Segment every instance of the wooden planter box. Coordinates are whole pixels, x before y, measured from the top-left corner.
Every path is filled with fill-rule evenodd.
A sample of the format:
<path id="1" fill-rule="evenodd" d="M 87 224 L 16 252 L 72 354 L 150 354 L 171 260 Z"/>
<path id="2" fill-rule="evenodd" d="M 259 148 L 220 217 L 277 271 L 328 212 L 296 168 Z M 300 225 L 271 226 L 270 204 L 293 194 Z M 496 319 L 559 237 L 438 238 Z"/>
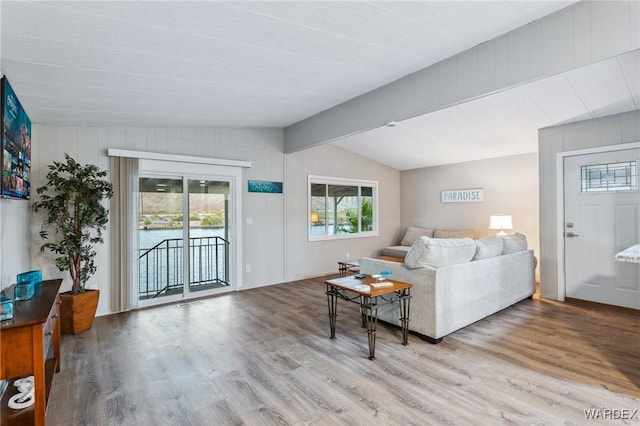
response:
<path id="1" fill-rule="evenodd" d="M 78 334 L 91 329 L 94 319 L 98 304 L 99 296 L 99 290 L 86 290 L 83 294 L 73 295 L 69 293 L 64 293 L 60 294 L 60 299 L 61 303 L 60 310 L 60 318 L 61 332 L 65 334 Z"/>

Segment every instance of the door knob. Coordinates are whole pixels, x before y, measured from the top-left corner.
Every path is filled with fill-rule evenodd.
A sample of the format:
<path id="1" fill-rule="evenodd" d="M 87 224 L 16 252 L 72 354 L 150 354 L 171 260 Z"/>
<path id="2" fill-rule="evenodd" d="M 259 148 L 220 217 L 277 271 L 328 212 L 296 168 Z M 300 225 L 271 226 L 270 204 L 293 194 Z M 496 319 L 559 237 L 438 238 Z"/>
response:
<path id="1" fill-rule="evenodd" d="M 575 234 L 572 232 L 565 232 L 565 237 L 570 238 L 578 237 L 579 235 L 580 234 Z"/>

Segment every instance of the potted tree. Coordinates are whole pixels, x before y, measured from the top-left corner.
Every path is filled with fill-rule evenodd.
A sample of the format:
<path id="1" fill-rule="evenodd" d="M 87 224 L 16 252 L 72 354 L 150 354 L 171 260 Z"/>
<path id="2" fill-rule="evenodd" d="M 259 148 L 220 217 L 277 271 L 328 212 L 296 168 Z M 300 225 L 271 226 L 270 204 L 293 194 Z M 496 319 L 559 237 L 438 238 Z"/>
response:
<path id="1" fill-rule="evenodd" d="M 48 250 L 56 255 L 55 262 L 59 271 L 69 271 L 72 281 L 71 291 L 61 294 L 60 318 L 61 332 L 68 334 L 78 334 L 91 328 L 97 307 L 100 290 L 89 290 L 84 288 L 89 279 L 96 271 L 94 245 L 103 242 L 102 233 L 108 222 L 108 211 L 101 202 L 113 196 L 112 184 L 103 178 L 108 174 L 94 165 L 81 165 L 65 153 L 65 162 L 54 162 L 48 166 L 47 181 L 45 185 L 36 189 L 41 198 L 32 205 L 36 213 L 41 210 L 46 214 L 45 225 L 39 234 L 45 240 L 50 240 L 41 246 L 41 251 Z M 55 231 L 49 235 L 49 230 Z"/>

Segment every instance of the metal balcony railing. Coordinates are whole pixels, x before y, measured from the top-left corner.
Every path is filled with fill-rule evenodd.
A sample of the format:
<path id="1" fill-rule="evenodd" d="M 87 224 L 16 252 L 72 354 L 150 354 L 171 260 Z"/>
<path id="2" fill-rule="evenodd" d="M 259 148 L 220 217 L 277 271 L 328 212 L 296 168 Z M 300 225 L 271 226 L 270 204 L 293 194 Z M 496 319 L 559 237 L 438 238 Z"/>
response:
<path id="1" fill-rule="evenodd" d="M 143 300 L 173 294 L 179 294 L 183 292 L 184 282 L 184 242 L 180 237 L 173 239 L 166 239 L 148 249 L 140 249 L 139 264 L 139 299 Z M 229 286 L 229 242 L 220 236 L 189 238 L 189 291 L 196 291 Z"/>

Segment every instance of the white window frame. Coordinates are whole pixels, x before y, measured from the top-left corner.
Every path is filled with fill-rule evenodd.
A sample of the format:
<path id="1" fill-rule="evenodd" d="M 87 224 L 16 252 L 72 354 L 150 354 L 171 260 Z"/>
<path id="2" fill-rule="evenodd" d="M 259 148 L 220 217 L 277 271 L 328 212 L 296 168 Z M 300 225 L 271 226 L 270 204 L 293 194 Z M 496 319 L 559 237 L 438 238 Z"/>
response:
<path id="1" fill-rule="evenodd" d="M 307 215 L 305 221 L 307 229 L 308 241 L 320 241 L 359 238 L 374 237 L 379 236 L 378 215 L 378 181 L 344 178 L 313 175 L 308 175 L 307 190 L 308 190 L 307 199 Z M 372 222 L 373 230 L 369 231 L 341 234 L 332 234 L 312 235 L 310 226 L 312 205 L 312 197 L 311 184 L 339 185 L 358 186 L 358 195 L 360 199 L 361 187 L 372 187 L 373 206 L 372 210 L 373 218 Z M 360 212 L 361 202 L 359 198 L 359 207 L 358 211 Z"/>

